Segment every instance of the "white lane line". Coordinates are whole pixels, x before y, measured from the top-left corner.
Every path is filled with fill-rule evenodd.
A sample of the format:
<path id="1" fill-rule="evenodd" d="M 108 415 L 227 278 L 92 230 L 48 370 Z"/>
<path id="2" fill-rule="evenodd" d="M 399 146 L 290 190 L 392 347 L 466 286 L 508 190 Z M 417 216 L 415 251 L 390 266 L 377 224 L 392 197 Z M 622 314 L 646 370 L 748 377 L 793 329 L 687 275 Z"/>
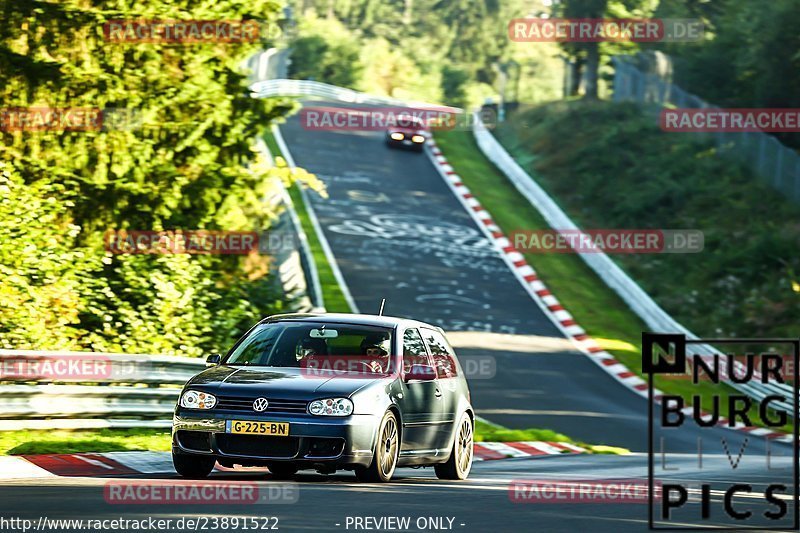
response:
<path id="1" fill-rule="evenodd" d="M 302 186 L 297 186 L 300 192 L 311 222 L 318 237 L 323 251 L 345 299 L 354 314 L 360 312 L 345 281 L 328 241 L 325 236 L 322 228 L 305 190 Z M 273 135 L 283 156 L 290 168 L 294 169 L 296 165 L 289 149 L 283 138 L 279 128 L 273 124 L 272 131 Z"/>

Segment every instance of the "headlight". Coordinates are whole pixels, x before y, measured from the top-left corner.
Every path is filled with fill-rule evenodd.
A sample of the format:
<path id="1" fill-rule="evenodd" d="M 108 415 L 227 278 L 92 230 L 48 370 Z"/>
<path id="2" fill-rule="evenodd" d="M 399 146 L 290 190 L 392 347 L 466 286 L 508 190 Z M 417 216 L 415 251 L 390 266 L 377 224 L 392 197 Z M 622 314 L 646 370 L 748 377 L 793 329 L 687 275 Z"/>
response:
<path id="1" fill-rule="evenodd" d="M 309 406 L 308 410 L 310 414 L 320 416 L 348 416 L 352 414 L 354 408 L 352 401 L 346 398 L 331 398 L 312 401 Z"/>
<path id="2" fill-rule="evenodd" d="M 403 140 L 404 138 L 404 134 L 402 133 L 394 132 L 396 133 L 393 133 L 389 136 L 394 140 Z"/>
<path id="3" fill-rule="evenodd" d="M 425 139 L 423 136 L 419 135 L 414 135 L 411 140 L 415 143 L 422 143 L 426 140 Z"/>
<path id="4" fill-rule="evenodd" d="M 182 395 L 180 402 L 181 407 L 192 409 L 211 409 L 216 405 L 217 401 L 216 397 L 211 394 L 197 391 L 189 390 Z"/>

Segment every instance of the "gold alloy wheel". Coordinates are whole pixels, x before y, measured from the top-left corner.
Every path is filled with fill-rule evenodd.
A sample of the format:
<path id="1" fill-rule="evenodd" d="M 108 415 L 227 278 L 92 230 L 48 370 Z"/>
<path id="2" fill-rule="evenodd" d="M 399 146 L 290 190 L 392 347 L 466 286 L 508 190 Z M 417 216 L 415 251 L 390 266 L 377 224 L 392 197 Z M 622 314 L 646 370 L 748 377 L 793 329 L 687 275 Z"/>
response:
<path id="1" fill-rule="evenodd" d="M 468 473 L 471 467 L 473 455 L 473 432 L 471 420 L 468 416 L 464 416 L 462 422 L 459 432 L 455 449 L 456 457 L 456 465 L 461 475 Z"/>
<path id="2" fill-rule="evenodd" d="M 392 476 L 397 462 L 397 457 L 399 448 L 398 443 L 398 434 L 396 421 L 394 417 L 388 417 L 381 433 L 381 437 L 377 448 L 380 467 L 384 477 L 389 478 Z"/>

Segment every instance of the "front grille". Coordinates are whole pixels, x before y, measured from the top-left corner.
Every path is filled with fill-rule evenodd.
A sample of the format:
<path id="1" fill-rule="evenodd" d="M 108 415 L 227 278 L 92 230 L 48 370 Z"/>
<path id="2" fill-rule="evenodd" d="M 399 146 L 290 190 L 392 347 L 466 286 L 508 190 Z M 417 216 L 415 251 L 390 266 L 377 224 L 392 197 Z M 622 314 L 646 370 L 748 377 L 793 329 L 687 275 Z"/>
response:
<path id="1" fill-rule="evenodd" d="M 183 448 L 191 450 L 208 452 L 211 451 L 210 440 L 210 432 L 182 430 L 177 431 L 177 438 L 179 443 Z"/>
<path id="2" fill-rule="evenodd" d="M 269 458 L 292 458 L 296 456 L 298 448 L 299 440 L 297 437 L 271 437 L 244 435 L 225 434 L 216 434 L 216 442 L 219 449 L 223 454 L 234 455 L 239 455 Z"/>
<path id="3" fill-rule="evenodd" d="M 253 402 L 259 397 L 245 397 L 219 396 L 215 409 L 231 411 L 252 413 L 256 412 L 253 408 Z M 267 398 L 268 402 L 268 408 L 262 413 L 302 413 L 306 413 L 308 402 L 304 400 L 296 400 L 274 399 Z"/>

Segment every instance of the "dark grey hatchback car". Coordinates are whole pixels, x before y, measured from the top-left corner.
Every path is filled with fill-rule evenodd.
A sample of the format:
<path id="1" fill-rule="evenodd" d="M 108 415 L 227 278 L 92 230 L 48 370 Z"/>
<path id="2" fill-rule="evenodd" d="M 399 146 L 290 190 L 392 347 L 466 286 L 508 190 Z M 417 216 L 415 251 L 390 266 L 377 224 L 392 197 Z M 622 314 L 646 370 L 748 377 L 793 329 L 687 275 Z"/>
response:
<path id="1" fill-rule="evenodd" d="M 331 474 L 339 469 L 353 470 L 361 481 L 389 481 L 398 466 L 433 466 L 440 479 L 466 479 L 472 465 L 474 418 L 467 382 L 454 352 L 440 328 L 416 321 L 391 317 L 353 314 L 289 314 L 265 318 L 244 335 L 225 356 L 211 355 L 207 362 L 212 366 L 189 381 L 182 392 L 173 419 L 173 462 L 178 473 L 187 478 L 207 477 L 217 462 L 224 466 L 267 466 L 274 476 L 287 479 L 303 468 Z"/>

